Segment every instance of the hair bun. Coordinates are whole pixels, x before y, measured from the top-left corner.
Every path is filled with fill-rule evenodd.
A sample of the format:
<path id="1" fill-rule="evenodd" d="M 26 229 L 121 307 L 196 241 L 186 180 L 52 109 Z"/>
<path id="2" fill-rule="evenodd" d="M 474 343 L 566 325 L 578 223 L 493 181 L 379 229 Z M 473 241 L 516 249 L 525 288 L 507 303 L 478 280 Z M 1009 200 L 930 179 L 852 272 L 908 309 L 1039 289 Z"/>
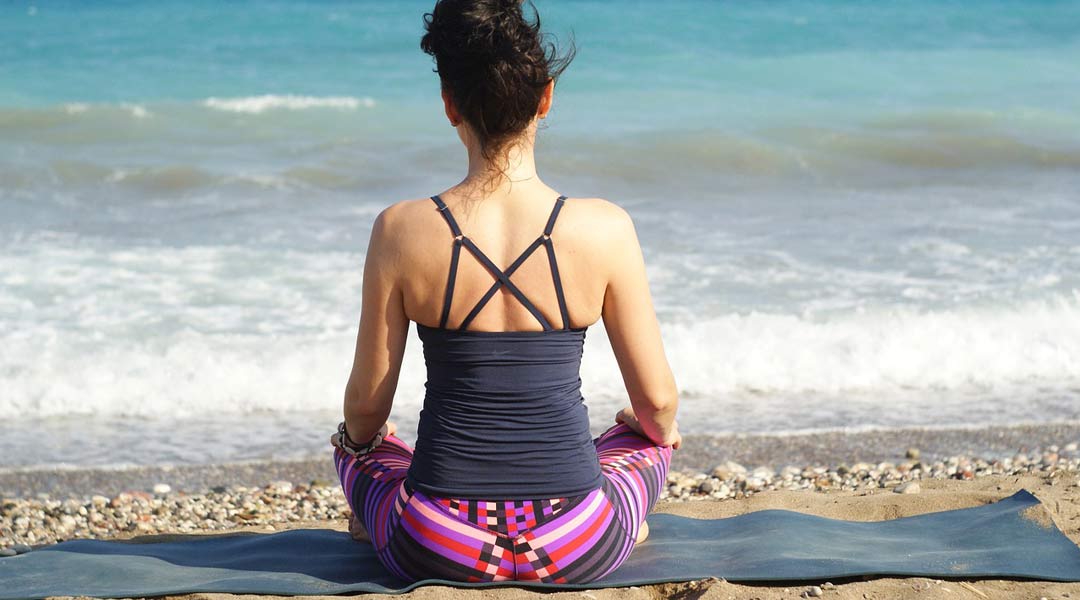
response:
<path id="1" fill-rule="evenodd" d="M 541 32 L 539 15 L 530 1 L 534 16 L 532 23 L 525 17 L 521 0 L 437 0 L 433 11 L 424 15 L 425 33 L 420 44 L 423 51 L 433 56 L 443 88 L 450 92 L 456 107 L 478 136 L 485 154 L 494 153 L 524 130 L 535 116 L 543 88 L 562 73 L 574 56 L 573 47 L 565 56 L 559 56 L 554 46 L 546 42 Z"/>

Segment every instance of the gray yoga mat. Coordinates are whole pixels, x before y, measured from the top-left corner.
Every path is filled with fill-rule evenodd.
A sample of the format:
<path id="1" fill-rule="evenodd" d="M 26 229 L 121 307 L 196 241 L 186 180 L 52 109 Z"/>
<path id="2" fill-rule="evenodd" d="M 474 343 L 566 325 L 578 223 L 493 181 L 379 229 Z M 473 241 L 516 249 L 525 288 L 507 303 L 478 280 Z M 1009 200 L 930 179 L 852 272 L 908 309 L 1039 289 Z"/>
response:
<path id="1" fill-rule="evenodd" d="M 203 592 L 261 593 L 286 595 L 355 592 L 401 593 L 431 583 L 468 587 L 508 585 L 573 589 L 625 586 L 716 577 L 734 581 L 826 580 L 865 575 L 901 575 L 966 578 L 981 577 L 1010 577 L 1080 582 L 1080 550 L 1053 525 L 1036 497 L 1024 490 L 1010 497 L 989 505 L 878 522 L 849 522 L 778 510 L 767 510 L 721 520 L 700 520 L 664 514 L 649 516 L 651 535 L 614 574 L 600 581 L 582 585 L 506 584 L 467 584 L 430 579 L 409 585 L 386 574 L 368 545 L 352 541 L 345 532 L 309 529 L 267 534 L 218 535 L 180 541 L 138 543 L 111 541 L 73 540 L 0 560 L 0 600 L 66 595 L 121 597 Z"/>

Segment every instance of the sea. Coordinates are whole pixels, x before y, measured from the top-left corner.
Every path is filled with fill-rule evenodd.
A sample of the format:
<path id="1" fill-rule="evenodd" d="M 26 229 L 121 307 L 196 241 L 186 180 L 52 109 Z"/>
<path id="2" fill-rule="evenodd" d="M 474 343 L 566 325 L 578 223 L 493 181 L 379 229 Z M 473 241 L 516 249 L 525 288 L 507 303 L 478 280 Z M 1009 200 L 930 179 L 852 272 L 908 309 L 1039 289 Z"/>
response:
<path id="1" fill-rule="evenodd" d="M 667 354 L 680 391 L 680 423 L 683 433 L 771 435 L 1077 423 L 1080 419 L 1080 1 L 737 1 L 535 0 L 544 28 L 559 48 L 576 47 L 576 57 L 556 86 L 555 106 L 537 140 L 540 175 L 567 196 L 602 196 L 626 208 L 636 222 Z M 443 115 L 434 63 L 418 47 L 431 0 L 112 1 L 8 0 L 0 12 L 0 470 L 211 464 L 327 457 L 353 355 L 366 244 L 375 215 L 399 199 L 424 197 L 457 183 L 465 173 L 465 152 Z M 595 430 L 605 429 L 628 396 L 601 323 L 588 330 L 580 379 Z M 426 377 L 419 341 L 412 327 L 392 413 L 405 439 L 413 440 Z"/>

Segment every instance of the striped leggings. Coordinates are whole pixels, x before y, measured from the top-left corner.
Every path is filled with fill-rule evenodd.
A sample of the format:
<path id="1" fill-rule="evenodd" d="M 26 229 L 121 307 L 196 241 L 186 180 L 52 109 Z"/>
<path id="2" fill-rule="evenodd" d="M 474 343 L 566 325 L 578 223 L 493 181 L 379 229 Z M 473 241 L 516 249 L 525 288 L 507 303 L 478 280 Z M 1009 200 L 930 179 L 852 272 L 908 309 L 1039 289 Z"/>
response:
<path id="1" fill-rule="evenodd" d="M 351 508 L 369 534 L 380 562 L 395 575 L 409 581 L 431 578 L 470 582 L 515 580 L 554 583 L 583 583 L 597 580 L 618 568 L 631 553 L 642 522 L 655 504 L 665 483 L 673 449 L 657 446 L 620 423 L 594 440 L 604 477 L 600 488 L 583 496 L 529 500 L 474 500 L 434 497 L 411 489 L 404 480 L 413 454 L 410 447 L 395 436 L 388 436 L 376 450 L 358 460 L 335 448 L 335 461 L 343 490 Z"/>

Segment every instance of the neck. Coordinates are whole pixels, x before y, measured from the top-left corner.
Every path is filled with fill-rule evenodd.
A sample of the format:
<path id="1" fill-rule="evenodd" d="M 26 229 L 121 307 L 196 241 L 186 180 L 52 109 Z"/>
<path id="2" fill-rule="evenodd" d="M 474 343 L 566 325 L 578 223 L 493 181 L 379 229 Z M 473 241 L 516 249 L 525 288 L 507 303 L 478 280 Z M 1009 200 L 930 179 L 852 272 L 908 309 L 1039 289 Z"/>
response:
<path id="1" fill-rule="evenodd" d="M 471 144 L 468 148 L 468 173 L 460 185 L 467 188 L 478 187 L 491 195 L 500 195 L 499 191 L 505 193 L 516 184 L 538 182 L 533 144 L 531 140 L 526 139 L 515 143 L 493 160 L 489 160 L 482 156 L 479 148 Z"/>

